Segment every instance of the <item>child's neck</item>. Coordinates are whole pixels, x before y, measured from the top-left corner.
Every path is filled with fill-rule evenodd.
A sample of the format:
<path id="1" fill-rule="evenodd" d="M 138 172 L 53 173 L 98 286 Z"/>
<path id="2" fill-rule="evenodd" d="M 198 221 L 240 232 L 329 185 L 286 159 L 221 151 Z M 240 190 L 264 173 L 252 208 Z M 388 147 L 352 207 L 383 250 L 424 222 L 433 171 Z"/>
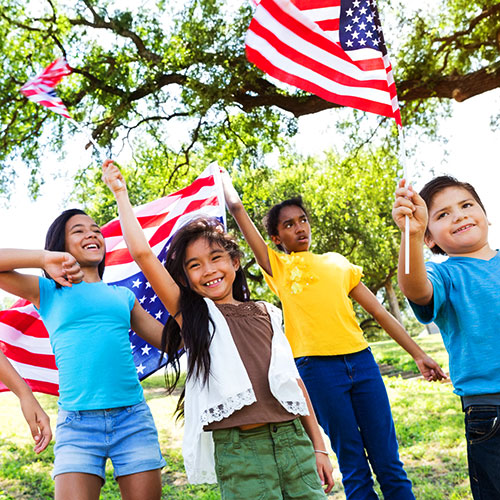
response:
<path id="1" fill-rule="evenodd" d="M 465 252 L 449 253 L 448 255 L 451 257 L 466 257 L 479 259 L 484 260 L 489 260 L 496 255 L 497 251 L 491 248 L 487 242 L 485 245 L 478 249 L 473 250 L 469 252 Z"/>
<path id="2" fill-rule="evenodd" d="M 82 271 L 84 275 L 82 280 L 86 283 L 94 283 L 102 281 L 97 267 L 81 267 Z"/>

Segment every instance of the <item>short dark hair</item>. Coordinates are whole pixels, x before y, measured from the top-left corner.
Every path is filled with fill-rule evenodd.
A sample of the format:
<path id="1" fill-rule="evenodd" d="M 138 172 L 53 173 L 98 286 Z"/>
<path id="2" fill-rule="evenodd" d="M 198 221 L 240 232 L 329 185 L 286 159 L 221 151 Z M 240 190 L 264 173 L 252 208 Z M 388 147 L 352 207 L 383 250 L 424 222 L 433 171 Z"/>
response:
<path id="1" fill-rule="evenodd" d="M 45 250 L 64 252 L 66 251 L 66 243 L 65 238 L 66 232 L 66 224 L 70 218 L 76 215 L 89 215 L 81 209 L 69 209 L 64 211 L 53 221 L 46 234 Z M 105 265 L 105 256 L 98 266 L 98 272 L 101 279 L 103 277 Z M 44 270 L 44 275 L 48 278 L 53 279 L 47 274 Z M 61 286 L 56 283 L 56 286 L 60 287 Z"/>
<path id="2" fill-rule="evenodd" d="M 455 177 L 444 175 L 435 178 L 428 182 L 422 189 L 419 194 L 423 199 L 429 209 L 434 197 L 445 189 L 451 187 L 457 187 L 466 190 L 480 206 L 486 214 L 486 210 L 481 200 L 474 187 L 469 183 L 458 181 Z M 431 250 L 433 253 L 438 254 L 447 255 L 437 244 Z M 430 235 L 427 228 L 426 230 L 426 236 Z"/>
<path id="3" fill-rule="evenodd" d="M 263 223 L 269 236 L 270 237 L 274 236 L 278 236 L 278 226 L 280 213 L 282 209 L 288 206 L 296 206 L 300 208 L 305 214 L 308 219 L 309 217 L 308 212 L 305 207 L 301 196 L 297 196 L 283 201 L 271 207 L 268 212 L 263 219 Z M 278 249 L 284 251 L 283 245 L 277 245 Z"/>

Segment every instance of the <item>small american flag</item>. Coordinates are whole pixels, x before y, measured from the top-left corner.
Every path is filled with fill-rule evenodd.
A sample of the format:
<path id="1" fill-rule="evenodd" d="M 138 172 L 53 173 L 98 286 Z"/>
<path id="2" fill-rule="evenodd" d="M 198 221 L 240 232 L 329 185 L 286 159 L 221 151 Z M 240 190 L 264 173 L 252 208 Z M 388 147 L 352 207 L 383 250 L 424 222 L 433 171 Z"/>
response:
<path id="1" fill-rule="evenodd" d="M 217 217 L 225 224 L 224 200 L 219 168 L 215 165 L 211 165 L 189 186 L 173 194 L 136 208 L 135 212 L 152 249 L 159 259 L 163 262 L 172 237 L 177 230 L 195 217 L 203 215 Z M 58 374 L 47 331 L 33 305 L 25 300 L 19 300 L 11 309 L 0 312 L 0 348 L 11 363 L 34 391 L 58 395 Z M 143 307 L 152 315 L 164 324 L 167 320 L 168 313 L 130 255 L 124 242 L 119 221 L 115 219 L 101 228 L 106 242 L 106 265 L 104 280 L 108 283 L 127 287 L 132 290 Z M 145 342 L 131 330 L 130 335 L 131 348 L 140 381 L 159 368 L 160 351 Z M 5 391 L 6 387 L 0 384 L 0 391 Z"/>
<path id="2" fill-rule="evenodd" d="M 47 107 L 56 113 L 65 117 L 71 119 L 68 110 L 62 101 L 57 95 L 55 91 L 56 86 L 64 76 L 71 74 L 71 70 L 64 58 L 57 59 L 48 66 L 37 76 L 25 83 L 19 91 L 32 101 Z"/>
<path id="3" fill-rule="evenodd" d="M 283 82 L 315 94 L 328 101 L 393 118 L 401 126 L 401 120 L 392 70 L 385 46 L 375 0 L 261 0 L 257 6 L 246 36 L 246 50 L 248 59 L 269 75 Z"/>

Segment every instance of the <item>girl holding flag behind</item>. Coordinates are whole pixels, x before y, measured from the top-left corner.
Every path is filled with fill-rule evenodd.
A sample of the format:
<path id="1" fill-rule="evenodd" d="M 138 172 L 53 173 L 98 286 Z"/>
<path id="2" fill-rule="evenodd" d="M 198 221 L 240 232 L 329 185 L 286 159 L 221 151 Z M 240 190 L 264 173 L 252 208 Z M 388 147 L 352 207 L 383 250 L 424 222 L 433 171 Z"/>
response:
<path id="1" fill-rule="evenodd" d="M 177 409 L 183 409 L 185 424 L 183 447 L 184 462 L 189 482 L 197 483 L 218 481 L 223 500 L 292 498 L 306 500 L 325 498 L 321 482 L 327 485 L 327 493 L 333 488 L 332 468 L 306 391 L 295 366 L 289 345 L 281 329 L 281 313 L 271 305 L 250 301 L 245 277 L 240 264 L 241 253 L 234 239 L 226 233 L 218 219 L 202 217 L 196 218 L 177 231 L 171 242 L 164 267 L 153 252 L 132 210 L 124 180 L 117 167 L 108 159 L 103 166 L 103 178 L 114 194 L 118 204 L 123 234 L 131 254 L 170 314 L 164 333 L 164 349 L 175 372 L 172 380 L 167 380 L 170 391 L 174 389 L 179 378 L 179 349 L 184 346 L 187 353 L 187 375 L 185 391 Z"/>
<path id="2" fill-rule="evenodd" d="M 0 287 L 6 291 L 30 301 L 37 309 L 48 331 L 59 374 L 59 408 L 56 435 L 54 471 L 56 500 L 98 500 L 105 477 L 106 458 L 111 458 L 123 500 L 161 500 L 161 482 L 160 469 L 166 464 L 161 455 L 156 428 L 139 382 L 130 347 L 129 332 L 130 327 L 148 342 L 159 347 L 163 325 L 144 311 L 131 291 L 123 287 L 108 285 L 102 281 L 105 255 L 105 241 L 97 224 L 80 209 L 65 210 L 52 224 L 47 234 L 45 250 L 0 249 Z M 23 268 L 43 268 L 46 278 L 14 271 Z"/>
<path id="3" fill-rule="evenodd" d="M 39 453 L 45 450 L 51 440 L 52 436 L 49 417 L 43 410 L 29 387 L 9 362 L 0 349 L 0 381 L 19 398 L 23 414 L 30 428 L 35 444 L 34 451 Z"/>
<path id="4" fill-rule="evenodd" d="M 411 483 L 399 458 L 395 429 L 388 398 L 380 372 L 356 319 L 351 300 L 356 300 L 414 359 L 423 376 L 428 380 L 438 380 L 446 377 L 437 363 L 427 356 L 361 281 L 362 270 L 334 251 L 319 256 L 310 252 L 311 232 L 307 214 L 300 198 L 287 200 L 271 208 L 266 217 L 265 222 L 270 238 L 282 252 L 276 252 L 268 246 L 247 214 L 227 172 L 223 172 L 223 185 L 227 205 L 253 251 L 271 289 L 280 299 L 283 305 L 286 335 L 290 342 L 297 367 L 309 393 L 320 424 L 329 437 L 338 460 L 347 500 L 374 500 L 378 498 L 374 490 L 370 464 L 376 476 L 385 500 L 414 500 Z"/>

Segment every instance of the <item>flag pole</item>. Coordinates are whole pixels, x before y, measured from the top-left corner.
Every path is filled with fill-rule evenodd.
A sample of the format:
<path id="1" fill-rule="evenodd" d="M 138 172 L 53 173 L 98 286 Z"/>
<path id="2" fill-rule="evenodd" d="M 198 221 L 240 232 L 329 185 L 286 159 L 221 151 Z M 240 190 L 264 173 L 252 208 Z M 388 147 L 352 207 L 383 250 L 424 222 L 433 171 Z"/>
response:
<path id="1" fill-rule="evenodd" d="M 410 227 L 409 222 L 409 218 L 406 214 L 405 219 L 404 244 L 405 251 L 404 256 L 404 260 L 405 274 L 410 274 L 410 254 L 409 237 Z M 406 150 L 403 130 L 402 126 L 398 125 L 398 133 L 400 142 L 401 152 L 401 162 L 403 166 L 403 177 L 406 181 L 406 185 L 407 187 L 409 182 L 408 175 L 408 170 L 407 163 Z"/>
<path id="2" fill-rule="evenodd" d="M 104 150 L 100 147 L 86 128 L 82 126 L 82 125 L 72 118 L 69 118 L 69 121 L 81 132 L 86 135 L 89 140 L 95 149 L 99 154 L 101 158 L 99 159 L 103 162 L 106 157 L 106 154 Z"/>

